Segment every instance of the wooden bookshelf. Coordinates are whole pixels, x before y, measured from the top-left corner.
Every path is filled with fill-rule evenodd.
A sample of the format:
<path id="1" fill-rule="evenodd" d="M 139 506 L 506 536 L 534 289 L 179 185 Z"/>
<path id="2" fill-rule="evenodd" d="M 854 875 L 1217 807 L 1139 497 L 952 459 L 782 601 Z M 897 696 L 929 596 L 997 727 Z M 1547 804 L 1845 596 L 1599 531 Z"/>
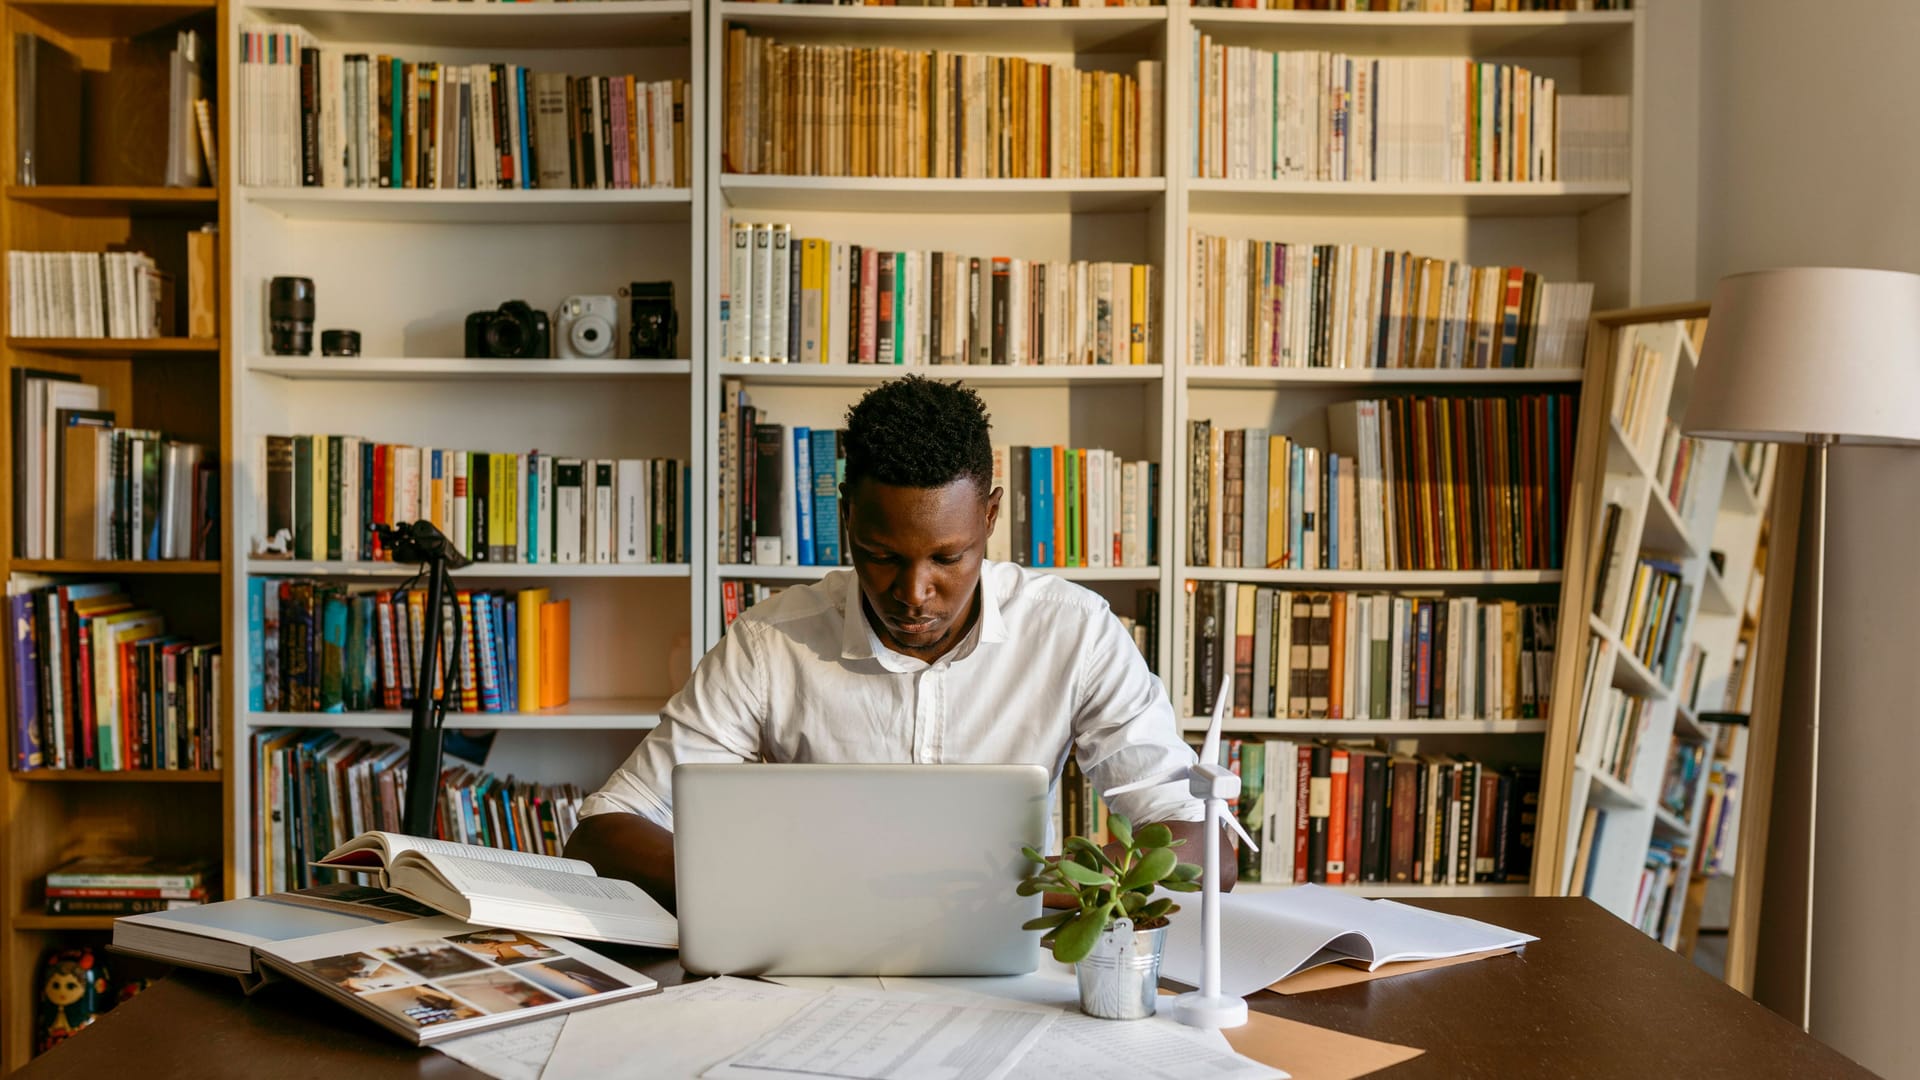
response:
<path id="1" fill-rule="evenodd" d="M 111 918 L 46 915 L 41 892 L 43 874 L 76 856 L 120 852 L 200 859 L 225 868 L 230 848 L 223 809 L 228 803 L 228 770 L 12 770 L 13 732 L 8 724 L 8 767 L 0 782 L 0 998 L 0 1073 L 20 1067 L 30 1058 L 37 960 L 47 947 L 104 943 Z M 8 250 L 146 250 L 174 277 L 180 325 L 185 325 L 185 233 L 205 223 L 218 225 L 223 253 L 229 231 L 228 204 L 217 176 L 201 188 L 94 182 L 37 186 L 12 183 L 15 150 L 13 52 L 10 42 L 0 89 L 6 103 L 0 125 L 0 153 L 9 174 L 0 207 L 0 230 Z M 6 367 L 60 371 L 101 386 L 121 425 L 147 427 L 206 445 L 220 466 L 223 504 L 232 479 L 225 422 L 230 383 L 224 324 L 221 336 L 128 339 L 4 337 L 0 351 Z M 173 29 L 198 29 L 207 80 L 224 77 L 223 3 L 164 0 L 0 0 L 10 32 L 31 31 L 74 54 L 88 71 L 111 71 L 127 38 L 153 32 L 169 43 Z M 169 628 L 196 642 L 232 642 L 222 603 L 231 565 L 227 551 L 203 560 L 135 561 L 19 557 L 10 514 L 0 522 L 0 578 L 24 573 L 122 581 L 137 600 L 167 615 Z M 78 136 L 130 141 L 166 138 L 133 119 L 95 111 Z M 0 504 L 13 504 L 11 469 L 0 475 Z M 12 418 L 12 379 L 0 386 L 0 409 Z M 6 662 L 9 716 L 15 693 L 10 656 Z M 229 95 L 206 88 L 223 115 Z M 124 967 L 102 954 L 117 974 Z"/>

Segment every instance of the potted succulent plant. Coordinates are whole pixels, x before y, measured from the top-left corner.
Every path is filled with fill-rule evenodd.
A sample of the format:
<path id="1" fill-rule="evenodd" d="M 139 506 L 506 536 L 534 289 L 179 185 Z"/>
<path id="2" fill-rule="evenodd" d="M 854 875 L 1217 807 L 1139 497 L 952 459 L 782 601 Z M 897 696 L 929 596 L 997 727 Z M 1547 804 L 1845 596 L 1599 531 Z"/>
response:
<path id="1" fill-rule="evenodd" d="M 1058 892 L 1078 901 L 1075 907 L 1049 912 L 1025 924 L 1023 929 L 1046 931 L 1040 943 L 1050 948 L 1055 958 L 1076 967 L 1082 1011 L 1106 1019 L 1138 1019 L 1155 1014 L 1159 965 L 1169 916 L 1180 909 L 1170 897 L 1153 897 L 1156 888 L 1174 892 L 1198 892 L 1202 866 L 1180 863 L 1174 849 L 1182 845 L 1164 824 L 1151 824 L 1134 831 L 1124 815 L 1110 814 L 1107 827 L 1118 849 L 1113 855 L 1085 837 L 1067 837 L 1062 857 L 1050 860 L 1028 846 L 1021 850 L 1038 868 L 1016 888 L 1022 896 Z"/>

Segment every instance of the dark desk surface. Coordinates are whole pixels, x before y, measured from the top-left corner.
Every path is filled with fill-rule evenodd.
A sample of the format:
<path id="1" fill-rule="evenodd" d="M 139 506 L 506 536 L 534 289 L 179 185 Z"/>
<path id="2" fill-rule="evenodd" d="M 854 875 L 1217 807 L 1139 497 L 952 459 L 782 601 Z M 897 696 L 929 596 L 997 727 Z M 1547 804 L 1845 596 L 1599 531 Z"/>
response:
<path id="1" fill-rule="evenodd" d="M 1872 1076 L 1866 1070 L 1705 974 L 1588 901 L 1561 899 L 1414 900 L 1417 905 L 1473 917 L 1539 936 L 1523 953 L 1302 995 L 1257 994 L 1249 1001 L 1255 1009 L 1328 1028 L 1421 1048 L 1426 1054 L 1379 1074 L 1389 1080 L 1436 1077 Z M 16 1075 L 24 1080 L 57 1077 L 115 1078 L 132 1069 L 139 1080 L 172 1078 L 371 1077 L 471 1077 L 481 1075 L 438 1053 L 412 1048 L 345 1009 L 295 985 L 275 984 L 246 999 L 234 981 L 182 971 L 138 996 Z M 610 953 L 668 985 L 684 980 L 672 952 L 609 949 Z"/>

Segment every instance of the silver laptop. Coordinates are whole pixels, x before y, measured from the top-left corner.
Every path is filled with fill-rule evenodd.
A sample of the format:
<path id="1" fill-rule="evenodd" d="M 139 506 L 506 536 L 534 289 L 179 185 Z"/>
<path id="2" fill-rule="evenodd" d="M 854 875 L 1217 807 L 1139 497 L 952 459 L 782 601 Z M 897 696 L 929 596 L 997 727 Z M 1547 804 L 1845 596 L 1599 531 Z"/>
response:
<path id="1" fill-rule="evenodd" d="M 966 765 L 682 764 L 673 769 L 676 874 L 681 964 L 696 974 L 983 976 L 1031 973 L 1037 966 L 1039 934 L 1019 929 L 1039 914 L 1041 897 L 1017 897 L 1015 887 L 1027 869 L 1020 846 L 1043 848 L 1049 816 L 1047 771 L 1035 765 Z"/>

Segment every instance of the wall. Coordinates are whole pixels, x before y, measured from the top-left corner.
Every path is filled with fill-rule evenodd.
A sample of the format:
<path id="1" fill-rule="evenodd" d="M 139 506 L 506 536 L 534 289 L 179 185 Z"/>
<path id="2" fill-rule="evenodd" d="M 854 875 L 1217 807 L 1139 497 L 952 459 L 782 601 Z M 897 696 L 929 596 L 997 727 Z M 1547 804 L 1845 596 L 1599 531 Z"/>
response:
<path id="1" fill-rule="evenodd" d="M 1920 271 L 1920 128 L 1910 117 L 1920 86 L 1920 4 L 1904 0 L 1702 0 L 1696 295 L 1706 297 L 1721 274 L 1778 265 L 1841 265 Z M 1910 770 L 1920 748 L 1914 717 L 1920 682 L 1913 643 L 1920 638 L 1920 576 L 1913 573 L 1912 538 L 1920 529 L 1920 451 L 1842 449 L 1832 459 L 1818 831 L 1813 1034 L 1886 1077 L 1920 1077 L 1920 1026 L 1913 1023 L 1913 973 L 1920 968 L 1920 920 L 1914 917 L 1920 792 Z M 1806 827 L 1807 701 L 1810 695 L 1812 515 L 1818 488 L 1809 487 L 1794 625 L 1755 990 L 1758 999 L 1795 1021 L 1799 1020 Z M 1679 299 L 1647 292 L 1644 300 Z M 1650 10 L 1672 0 L 1645 0 Z"/>

